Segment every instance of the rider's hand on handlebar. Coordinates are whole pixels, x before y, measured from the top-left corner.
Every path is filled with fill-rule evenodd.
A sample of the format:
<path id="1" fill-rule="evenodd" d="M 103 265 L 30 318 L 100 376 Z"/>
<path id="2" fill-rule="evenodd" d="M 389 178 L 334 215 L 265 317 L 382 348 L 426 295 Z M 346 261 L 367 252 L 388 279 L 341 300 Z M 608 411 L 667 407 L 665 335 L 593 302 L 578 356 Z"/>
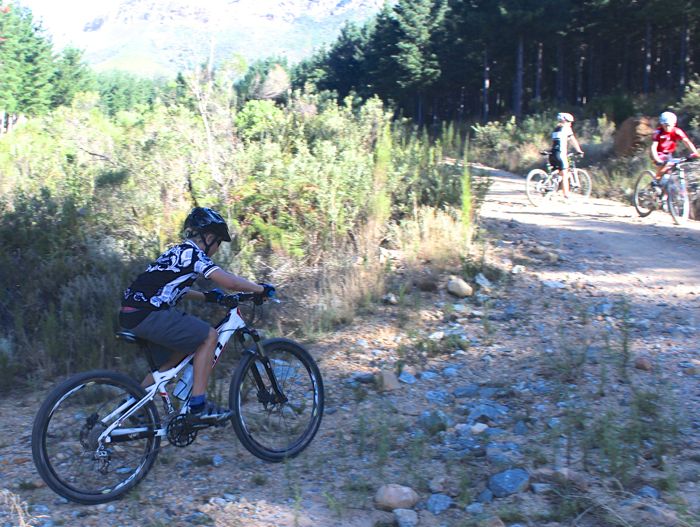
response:
<path id="1" fill-rule="evenodd" d="M 265 299 L 271 299 L 275 298 L 276 294 L 276 288 L 272 284 L 264 283 L 259 283 L 263 288 L 263 292 L 259 293 L 260 297 L 260 304 Z"/>
<path id="2" fill-rule="evenodd" d="M 690 160 L 692 160 L 700 158 L 700 153 L 696 152 L 692 153 L 688 156 L 689 161 Z"/>
<path id="3" fill-rule="evenodd" d="M 204 294 L 205 302 L 210 303 L 219 303 L 223 299 L 225 295 L 224 295 L 223 291 L 217 288 L 203 293 Z"/>

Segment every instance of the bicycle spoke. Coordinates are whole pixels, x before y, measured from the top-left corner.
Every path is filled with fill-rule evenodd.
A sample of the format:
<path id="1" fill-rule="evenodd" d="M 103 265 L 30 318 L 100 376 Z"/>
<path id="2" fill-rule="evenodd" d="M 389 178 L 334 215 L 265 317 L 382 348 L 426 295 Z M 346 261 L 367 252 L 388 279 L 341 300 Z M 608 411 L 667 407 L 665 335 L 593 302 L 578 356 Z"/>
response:
<path id="1" fill-rule="evenodd" d="M 113 442 L 100 441 L 100 436 L 129 410 L 128 406 L 119 410 L 131 397 L 134 404 L 138 398 L 133 398 L 130 389 L 141 390 L 134 382 L 127 378 L 126 383 L 135 384 L 135 388 L 127 388 L 118 381 L 126 377 L 113 373 L 106 373 L 104 379 L 88 379 L 82 383 L 78 382 L 55 395 L 52 404 L 50 395 L 40 411 L 33 434 L 33 450 L 35 461 L 42 476 L 56 492 L 76 501 L 88 503 L 97 503 L 114 499 L 134 485 L 148 470 L 155 458 L 154 451 L 160 440 L 153 434 L 145 437 L 138 432 L 112 436 Z M 155 431 L 160 426 L 154 404 L 150 403 L 136 410 L 136 414 L 124 420 L 115 430 L 133 431 L 139 428 Z"/>
<path id="2" fill-rule="evenodd" d="M 275 391 L 274 385 L 262 363 L 257 357 L 249 357 L 243 367 L 248 369 L 238 382 L 235 377 L 232 386 L 232 405 L 235 409 L 234 427 L 242 442 L 252 453 L 266 460 L 278 461 L 289 455 L 295 455 L 307 445 L 317 430 L 322 414 L 322 400 L 320 378 L 316 368 L 310 366 L 312 360 L 305 354 L 282 347 L 265 351 L 280 394 Z M 258 386 L 253 373 L 258 374 L 264 386 Z"/>

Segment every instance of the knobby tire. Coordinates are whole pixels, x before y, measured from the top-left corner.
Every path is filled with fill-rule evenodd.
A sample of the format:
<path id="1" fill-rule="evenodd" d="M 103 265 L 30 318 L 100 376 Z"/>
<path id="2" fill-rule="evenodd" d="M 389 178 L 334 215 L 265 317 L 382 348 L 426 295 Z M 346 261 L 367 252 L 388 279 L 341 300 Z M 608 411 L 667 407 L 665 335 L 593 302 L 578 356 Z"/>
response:
<path id="1" fill-rule="evenodd" d="M 320 427 L 324 405 L 324 392 L 323 383 L 319 369 L 312 357 L 302 346 L 289 339 L 269 339 L 262 343 L 266 355 L 270 360 L 277 381 L 288 402 L 263 404 L 262 400 L 274 393 L 269 377 L 258 355 L 253 350 L 245 351 L 230 383 L 229 404 L 234 414 L 232 418 L 234 430 L 242 445 L 255 456 L 269 462 L 279 462 L 296 456 L 308 446 Z M 261 394 L 255 381 L 254 368 L 266 386 Z"/>
<path id="2" fill-rule="evenodd" d="M 117 499 L 138 484 L 151 469 L 158 453 L 160 438 L 153 433 L 160 428 L 160 419 L 155 405 L 150 401 L 122 423 L 121 428 L 141 430 L 140 434 L 121 435 L 121 441 L 106 444 L 108 462 L 98 461 L 94 456 L 100 431 L 106 428 L 100 421 L 130 398 L 138 401 L 147 394 L 135 380 L 121 373 L 103 370 L 95 370 L 74 375 L 58 385 L 47 395 L 35 418 L 32 433 L 32 452 L 35 465 L 41 477 L 51 489 L 68 500 L 85 504 L 98 504 Z"/>

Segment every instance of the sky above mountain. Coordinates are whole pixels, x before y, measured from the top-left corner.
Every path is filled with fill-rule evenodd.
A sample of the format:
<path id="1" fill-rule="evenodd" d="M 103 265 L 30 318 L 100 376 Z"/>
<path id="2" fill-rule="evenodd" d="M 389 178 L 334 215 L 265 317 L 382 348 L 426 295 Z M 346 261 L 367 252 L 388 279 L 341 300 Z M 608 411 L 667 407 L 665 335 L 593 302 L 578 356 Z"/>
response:
<path id="1" fill-rule="evenodd" d="M 250 61 L 271 56 L 283 56 L 293 63 L 311 54 L 322 45 L 333 41 L 344 23 L 349 20 L 361 22 L 373 16 L 385 0 L 19 0 L 22 5 L 29 8 L 51 37 L 57 50 L 69 45 L 84 50 L 86 60 L 98 70 L 119 69 L 147 75 L 167 75 L 207 60 L 213 46 L 216 60 L 224 60 L 240 54 Z"/>

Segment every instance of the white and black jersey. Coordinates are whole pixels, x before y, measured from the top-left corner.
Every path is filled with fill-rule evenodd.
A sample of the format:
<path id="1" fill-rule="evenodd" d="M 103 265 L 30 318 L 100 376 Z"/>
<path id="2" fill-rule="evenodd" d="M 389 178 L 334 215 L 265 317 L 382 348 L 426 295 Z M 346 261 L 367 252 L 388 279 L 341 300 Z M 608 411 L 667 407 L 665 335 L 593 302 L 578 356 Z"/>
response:
<path id="1" fill-rule="evenodd" d="M 129 288 L 124 291 L 122 306 L 137 308 L 151 311 L 161 309 L 166 309 L 175 305 L 179 300 L 191 287 L 197 278 L 201 276 L 208 278 L 218 267 L 191 239 L 171 248 L 149 265 L 146 271 L 139 275 Z"/>

